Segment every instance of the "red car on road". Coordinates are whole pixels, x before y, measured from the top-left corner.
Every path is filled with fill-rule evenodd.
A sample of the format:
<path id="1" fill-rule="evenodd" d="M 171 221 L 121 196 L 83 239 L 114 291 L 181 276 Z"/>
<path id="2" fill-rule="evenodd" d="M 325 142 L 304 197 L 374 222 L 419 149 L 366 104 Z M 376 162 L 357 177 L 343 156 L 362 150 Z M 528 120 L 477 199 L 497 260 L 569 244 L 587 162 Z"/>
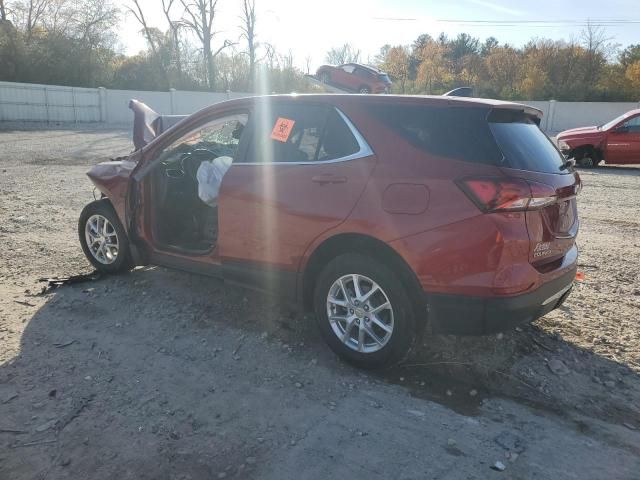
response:
<path id="1" fill-rule="evenodd" d="M 391 88 L 392 83 L 387 74 L 379 70 L 374 67 L 355 63 L 349 63 L 338 66 L 324 65 L 317 70 L 316 77 L 323 83 L 331 85 L 347 90 L 363 94 L 370 94 L 389 93 Z"/>
<path id="2" fill-rule="evenodd" d="M 581 179 L 538 127 L 540 111 L 520 104 L 469 98 L 331 95 L 297 95 L 239 99 L 217 104 L 185 118 L 167 129 L 176 119 L 159 116 L 142 104 L 132 103 L 136 113 L 134 139 L 138 148 L 129 157 L 99 164 L 87 173 L 104 197 L 87 205 L 80 215 L 79 238 L 88 260 L 103 272 L 123 272 L 135 265 L 155 264 L 218 277 L 236 284 L 275 292 L 314 312 L 320 330 L 331 347 L 344 358 L 363 367 L 385 366 L 403 359 L 421 332 L 468 334 L 496 332 L 533 320 L 558 307 L 569 294 L 576 273 L 578 220 L 575 202 Z"/>
<path id="3" fill-rule="evenodd" d="M 595 167 L 603 160 L 607 164 L 640 164 L 640 108 L 626 113 L 601 126 L 584 127 L 567 130 L 560 133 L 557 137 L 559 147 L 564 154 L 576 160 L 577 165 L 588 168 Z"/>

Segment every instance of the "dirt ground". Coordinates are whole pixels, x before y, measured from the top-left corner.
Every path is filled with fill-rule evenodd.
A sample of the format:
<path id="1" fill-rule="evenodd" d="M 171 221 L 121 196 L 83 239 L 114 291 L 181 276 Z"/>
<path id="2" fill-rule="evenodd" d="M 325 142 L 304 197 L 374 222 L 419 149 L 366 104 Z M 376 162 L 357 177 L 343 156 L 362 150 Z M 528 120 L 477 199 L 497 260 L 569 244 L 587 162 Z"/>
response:
<path id="1" fill-rule="evenodd" d="M 360 372 L 340 362 L 322 342 L 312 320 L 269 298 L 208 278 L 152 267 L 40 294 L 39 277 L 90 272 L 77 240 L 76 223 L 81 207 L 92 199 L 92 186 L 84 174 L 90 165 L 129 151 L 128 130 L 43 130 L 3 125 L 0 136 L 0 479 L 294 479 L 358 478 L 377 479 L 560 479 L 640 479 L 640 228 L 640 169 L 608 167 L 581 173 L 585 185 L 580 197 L 580 269 L 585 275 L 563 307 L 529 326 L 507 334 L 480 338 L 424 337 L 423 344 L 404 365 L 381 373 Z"/>

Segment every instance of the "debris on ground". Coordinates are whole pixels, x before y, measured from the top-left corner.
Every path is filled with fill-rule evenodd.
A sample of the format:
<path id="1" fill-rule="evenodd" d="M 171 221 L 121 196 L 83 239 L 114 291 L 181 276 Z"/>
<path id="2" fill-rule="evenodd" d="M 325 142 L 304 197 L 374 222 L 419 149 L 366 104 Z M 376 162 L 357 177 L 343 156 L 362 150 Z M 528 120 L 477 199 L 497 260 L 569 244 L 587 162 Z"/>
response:
<path id="1" fill-rule="evenodd" d="M 507 431 L 504 431 L 494 438 L 495 443 L 510 452 L 514 452 L 518 454 L 525 452 L 524 440 L 512 433 Z"/>
<path id="2" fill-rule="evenodd" d="M 494 470 L 499 471 L 501 472 L 505 470 L 506 468 L 505 464 L 500 461 L 497 461 L 490 467 Z"/>
<path id="3" fill-rule="evenodd" d="M 25 301 L 14 300 L 15 303 L 25 306 L 32 307 L 34 307 L 37 306 L 29 302 Z"/>
<path id="4" fill-rule="evenodd" d="M 556 375 L 562 376 L 567 375 L 571 372 L 563 361 L 558 359 L 550 359 L 547 364 L 552 373 Z"/>
<path id="5" fill-rule="evenodd" d="M 85 274 L 81 274 L 63 277 L 43 277 L 38 279 L 39 282 L 43 282 L 47 284 L 42 288 L 41 295 L 47 294 L 47 293 L 64 285 L 70 285 L 99 280 L 103 275 L 99 272 L 95 270 L 93 272 Z"/>

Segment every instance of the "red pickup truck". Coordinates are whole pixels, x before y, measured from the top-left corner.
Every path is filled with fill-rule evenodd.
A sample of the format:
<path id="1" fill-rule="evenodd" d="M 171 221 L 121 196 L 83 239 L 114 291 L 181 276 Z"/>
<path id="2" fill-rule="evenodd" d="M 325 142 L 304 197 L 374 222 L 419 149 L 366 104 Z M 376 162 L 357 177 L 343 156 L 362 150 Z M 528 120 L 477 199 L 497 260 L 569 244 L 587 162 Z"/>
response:
<path id="1" fill-rule="evenodd" d="M 604 160 L 608 164 L 640 164 L 640 108 L 626 113 L 601 126 L 584 127 L 567 130 L 560 133 L 557 137 L 559 149 L 568 157 L 575 159 L 578 166 L 589 168 L 595 167 Z"/>

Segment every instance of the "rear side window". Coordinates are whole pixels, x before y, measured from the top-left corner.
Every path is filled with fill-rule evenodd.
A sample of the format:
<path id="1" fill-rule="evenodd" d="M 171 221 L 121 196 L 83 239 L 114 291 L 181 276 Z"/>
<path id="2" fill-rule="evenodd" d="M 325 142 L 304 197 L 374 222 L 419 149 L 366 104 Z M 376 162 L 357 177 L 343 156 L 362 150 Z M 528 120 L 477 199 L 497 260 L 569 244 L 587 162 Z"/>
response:
<path id="1" fill-rule="evenodd" d="M 502 156 L 493 139 L 486 120 L 488 109 L 480 108 L 465 108 L 410 106 L 381 106 L 373 107 L 373 113 L 384 123 L 403 137 L 414 146 L 434 156 L 484 164 L 499 165 L 502 160 Z"/>
<path id="2" fill-rule="evenodd" d="M 563 170 L 564 159 L 561 154 L 552 143 L 548 137 L 543 133 L 530 117 L 522 112 L 503 109 L 494 109 L 488 118 L 490 128 L 496 141 L 504 156 L 504 162 L 506 166 L 516 169 L 546 173 L 569 173 L 567 169 Z"/>
<path id="3" fill-rule="evenodd" d="M 253 118 L 255 122 L 253 134 L 245 161 L 252 163 L 269 163 L 276 162 L 297 163 L 333 160 L 351 155 L 359 151 L 359 144 L 348 126 L 334 108 L 314 105 L 272 105 L 268 107 L 260 107 Z"/>

